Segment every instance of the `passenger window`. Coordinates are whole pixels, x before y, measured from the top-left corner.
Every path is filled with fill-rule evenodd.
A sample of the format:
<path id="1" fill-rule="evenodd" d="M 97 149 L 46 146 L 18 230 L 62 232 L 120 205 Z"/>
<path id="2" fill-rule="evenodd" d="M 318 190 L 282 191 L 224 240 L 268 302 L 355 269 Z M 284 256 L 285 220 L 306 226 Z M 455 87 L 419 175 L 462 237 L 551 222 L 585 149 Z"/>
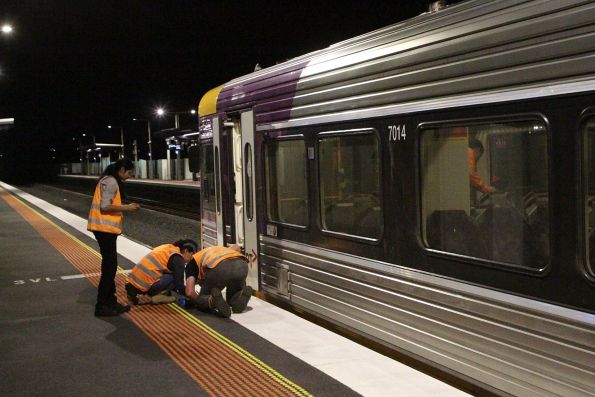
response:
<path id="1" fill-rule="evenodd" d="M 540 120 L 484 123 L 450 126 L 432 126 L 421 130 L 422 221 L 423 239 L 426 246 L 432 249 L 536 269 L 544 268 L 549 262 L 549 237 L 547 133 L 544 123 Z"/>
<path id="2" fill-rule="evenodd" d="M 290 140 L 275 140 L 267 142 L 265 148 L 265 164 L 267 199 L 267 214 L 269 220 L 289 224 L 301 226 L 308 226 L 308 200 L 305 143 L 302 139 L 292 139 Z"/>
<path id="3" fill-rule="evenodd" d="M 586 223 L 585 227 L 586 231 L 586 240 L 588 243 L 588 264 L 591 275 L 595 276 L 595 117 L 591 117 L 586 124 L 584 137 L 586 142 L 584 146 L 585 150 L 584 156 L 586 166 L 585 175 L 586 180 L 585 215 Z"/>
<path id="4" fill-rule="evenodd" d="M 380 238 L 383 230 L 383 218 L 381 205 L 379 143 L 377 135 L 370 130 L 361 133 L 345 135 L 322 134 L 318 142 L 319 150 L 320 194 L 321 211 L 323 228 L 328 231 L 376 239 Z"/>
<path id="5" fill-rule="evenodd" d="M 250 222 L 253 220 L 253 214 L 252 191 L 253 178 L 252 167 L 252 151 L 250 143 L 246 143 L 244 150 L 244 169 L 245 191 L 245 200 L 246 216 Z"/>
<path id="6" fill-rule="evenodd" d="M 213 144 L 201 144 L 201 151 L 200 159 L 201 163 L 201 176 L 202 182 L 201 190 L 203 198 L 202 208 L 215 212 L 215 204 L 215 190 L 214 173 L 215 175 L 214 166 L 214 159 Z"/>

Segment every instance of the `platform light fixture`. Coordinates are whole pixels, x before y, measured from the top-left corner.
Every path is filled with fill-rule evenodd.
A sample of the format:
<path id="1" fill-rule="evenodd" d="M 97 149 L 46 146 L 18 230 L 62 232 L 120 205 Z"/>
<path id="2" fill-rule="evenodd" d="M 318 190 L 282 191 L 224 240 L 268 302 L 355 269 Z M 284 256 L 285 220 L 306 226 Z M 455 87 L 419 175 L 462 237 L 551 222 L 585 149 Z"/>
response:
<path id="1" fill-rule="evenodd" d="M 12 33 L 14 29 L 13 29 L 12 25 L 8 24 L 3 24 L 1 28 L 1 32 L 4 34 L 8 35 Z"/>
<path id="2" fill-rule="evenodd" d="M 121 154 L 120 158 L 123 158 L 124 156 L 125 147 L 124 146 L 124 130 L 122 126 L 116 126 L 108 125 L 108 129 L 114 129 L 119 128 L 120 130 L 120 142 L 121 140 L 120 146 Z"/>

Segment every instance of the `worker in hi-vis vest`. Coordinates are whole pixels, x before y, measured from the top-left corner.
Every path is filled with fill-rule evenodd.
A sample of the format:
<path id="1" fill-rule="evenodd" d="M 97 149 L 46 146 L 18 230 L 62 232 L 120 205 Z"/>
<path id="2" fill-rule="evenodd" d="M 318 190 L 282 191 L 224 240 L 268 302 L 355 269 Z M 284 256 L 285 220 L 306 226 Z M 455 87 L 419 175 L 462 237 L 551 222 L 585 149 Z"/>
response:
<path id="1" fill-rule="evenodd" d="M 482 156 L 484 151 L 483 144 L 479 140 L 475 139 L 471 139 L 469 142 L 467 152 L 467 163 L 469 175 L 470 186 L 474 189 L 483 193 L 492 193 L 496 190 L 484 182 L 481 178 L 477 170 L 477 163 Z"/>
<path id="2" fill-rule="evenodd" d="M 193 255 L 193 259 L 186 265 L 186 296 L 200 310 L 213 313 L 221 317 L 227 318 L 231 316 L 231 312 L 238 313 L 244 311 L 253 293 L 253 289 L 245 284 L 248 271 L 248 260 L 242 253 L 239 245 L 235 244 L 229 247 L 217 246 L 206 248 Z M 197 295 L 195 288 L 196 283 L 202 287 Z M 226 287 L 226 299 L 224 299 L 221 292 Z"/>
<path id="3" fill-rule="evenodd" d="M 122 233 L 122 212 L 137 211 L 140 207 L 138 203 L 122 204 L 124 193 L 122 186 L 124 181 L 130 178 L 134 167 L 132 161 L 126 158 L 122 158 L 106 167 L 96 186 L 89 213 L 87 230 L 92 231 L 99 245 L 101 256 L 101 275 L 98 287 L 97 302 L 95 306 L 95 316 L 114 316 L 130 310 L 129 306 L 118 303 L 116 296 L 115 278 L 117 267 L 117 236 Z"/>
<path id="4" fill-rule="evenodd" d="M 151 303 L 171 303 L 177 299 L 171 294 L 174 291 L 181 295 L 184 295 L 184 272 L 186 263 L 192 260 L 192 256 L 198 249 L 197 243 L 193 240 L 189 239 L 175 241 L 173 244 L 167 244 L 161 245 L 155 248 L 138 262 L 131 271 L 128 276 L 125 288 L 129 302 L 135 304 L 139 303 L 138 294 L 145 294 L 151 297 Z"/>

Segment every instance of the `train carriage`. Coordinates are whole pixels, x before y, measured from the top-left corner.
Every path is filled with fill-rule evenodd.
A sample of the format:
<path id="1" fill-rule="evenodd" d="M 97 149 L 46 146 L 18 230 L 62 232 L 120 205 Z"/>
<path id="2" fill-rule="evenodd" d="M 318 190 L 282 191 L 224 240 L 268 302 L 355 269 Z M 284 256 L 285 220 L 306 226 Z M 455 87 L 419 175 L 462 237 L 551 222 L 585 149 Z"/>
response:
<path id="1" fill-rule="evenodd" d="M 248 281 L 261 291 L 499 395 L 595 395 L 595 178 L 595 1 L 470 0 L 390 26 L 236 79 L 206 93 L 200 103 L 202 230 L 203 246 L 240 243 L 253 260 Z"/>

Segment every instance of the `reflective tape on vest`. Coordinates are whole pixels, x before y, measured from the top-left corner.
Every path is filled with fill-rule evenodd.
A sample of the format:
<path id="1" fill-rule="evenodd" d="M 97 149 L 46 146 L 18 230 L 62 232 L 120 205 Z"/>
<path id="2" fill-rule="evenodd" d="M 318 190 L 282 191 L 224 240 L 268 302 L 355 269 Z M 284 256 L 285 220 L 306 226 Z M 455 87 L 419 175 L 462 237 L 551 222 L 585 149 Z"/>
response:
<path id="1" fill-rule="evenodd" d="M 87 230 L 92 231 L 97 231 L 118 234 L 122 234 L 122 219 L 123 217 L 121 212 L 107 212 L 101 210 L 101 189 L 100 187 L 103 181 L 108 178 L 114 178 L 110 176 L 106 176 L 100 180 L 95 189 L 95 190 L 91 205 L 88 218 Z M 120 192 L 118 188 L 112 202 L 113 205 L 122 205 Z"/>

